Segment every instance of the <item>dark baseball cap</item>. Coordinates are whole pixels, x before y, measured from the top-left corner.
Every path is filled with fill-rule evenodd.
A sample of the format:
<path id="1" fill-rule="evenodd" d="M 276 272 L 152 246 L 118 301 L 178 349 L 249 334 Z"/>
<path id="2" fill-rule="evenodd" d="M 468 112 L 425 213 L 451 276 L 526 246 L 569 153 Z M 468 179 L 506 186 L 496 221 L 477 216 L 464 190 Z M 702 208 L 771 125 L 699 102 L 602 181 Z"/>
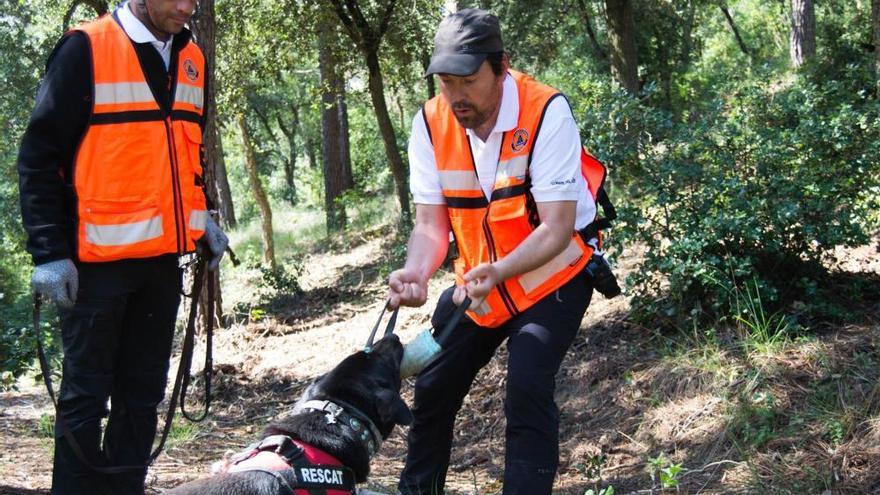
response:
<path id="1" fill-rule="evenodd" d="M 469 8 L 455 12 L 444 18 L 441 22 L 436 33 L 433 54 L 426 75 L 439 74 L 448 74 L 460 76 L 470 75 L 477 71 L 488 54 L 504 51 L 498 17 L 484 10 Z"/>

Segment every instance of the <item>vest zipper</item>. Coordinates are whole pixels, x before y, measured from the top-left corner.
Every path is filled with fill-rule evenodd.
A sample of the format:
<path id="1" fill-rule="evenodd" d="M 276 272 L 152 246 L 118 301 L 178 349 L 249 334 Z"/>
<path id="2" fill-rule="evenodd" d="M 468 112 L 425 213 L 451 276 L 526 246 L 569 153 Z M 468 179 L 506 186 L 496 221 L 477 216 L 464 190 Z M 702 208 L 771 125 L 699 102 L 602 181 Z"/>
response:
<path id="1" fill-rule="evenodd" d="M 169 148 L 169 155 L 171 167 L 173 195 L 173 202 L 175 217 L 175 227 L 178 255 L 182 255 L 185 251 L 185 236 L 182 201 L 182 197 L 179 180 L 179 169 L 176 158 L 177 154 L 172 127 L 172 119 L 168 115 L 164 121 L 166 128 L 166 133 L 168 140 Z"/>

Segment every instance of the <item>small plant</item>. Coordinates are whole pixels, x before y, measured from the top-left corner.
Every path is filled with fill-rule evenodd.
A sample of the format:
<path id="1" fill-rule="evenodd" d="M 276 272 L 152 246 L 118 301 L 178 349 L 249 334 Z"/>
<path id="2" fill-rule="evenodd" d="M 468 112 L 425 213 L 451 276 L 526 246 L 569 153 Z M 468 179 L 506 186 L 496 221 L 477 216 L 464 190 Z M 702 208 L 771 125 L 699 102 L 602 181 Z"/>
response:
<path id="1" fill-rule="evenodd" d="M 675 463 L 671 463 L 662 453 L 657 456 L 648 459 L 648 466 L 652 482 L 652 490 L 656 487 L 658 480 L 662 490 L 674 488 L 679 492 L 680 486 L 680 477 L 686 470 L 681 464 Z"/>
<path id="2" fill-rule="evenodd" d="M 54 434 L 55 416 L 52 414 L 45 413 L 40 416 L 38 423 L 38 436 L 45 438 L 53 438 Z"/>
<path id="3" fill-rule="evenodd" d="M 587 490 L 583 495 L 614 495 L 614 489 L 612 485 L 605 488 L 600 489 L 601 481 L 601 470 L 607 458 L 604 452 L 587 456 L 584 461 L 577 464 L 575 466 L 579 473 L 589 480 L 593 480 L 593 488 Z"/>
<path id="4" fill-rule="evenodd" d="M 746 284 L 745 292 L 736 289 L 735 298 L 736 313 L 734 317 L 737 322 L 744 326 L 745 332 L 744 345 L 748 348 L 766 352 L 770 348 L 787 340 L 789 331 L 792 326 L 786 317 L 778 311 L 768 315 L 765 309 L 761 296 L 760 288 L 757 280 L 753 280 L 752 285 Z"/>

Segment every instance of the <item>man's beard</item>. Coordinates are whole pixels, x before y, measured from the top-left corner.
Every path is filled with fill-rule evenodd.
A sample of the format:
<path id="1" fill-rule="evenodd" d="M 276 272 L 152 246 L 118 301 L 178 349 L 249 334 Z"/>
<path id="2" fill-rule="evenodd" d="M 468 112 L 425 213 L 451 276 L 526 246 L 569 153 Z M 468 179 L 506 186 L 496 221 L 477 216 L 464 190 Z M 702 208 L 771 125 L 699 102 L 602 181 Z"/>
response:
<path id="1" fill-rule="evenodd" d="M 453 111 L 453 114 L 461 126 L 467 129 L 475 129 L 486 122 L 490 113 L 485 112 L 481 112 L 473 105 L 467 103 L 453 104 L 453 110 L 460 109 L 467 109 L 471 110 L 471 114 L 468 116 L 461 117 Z"/>

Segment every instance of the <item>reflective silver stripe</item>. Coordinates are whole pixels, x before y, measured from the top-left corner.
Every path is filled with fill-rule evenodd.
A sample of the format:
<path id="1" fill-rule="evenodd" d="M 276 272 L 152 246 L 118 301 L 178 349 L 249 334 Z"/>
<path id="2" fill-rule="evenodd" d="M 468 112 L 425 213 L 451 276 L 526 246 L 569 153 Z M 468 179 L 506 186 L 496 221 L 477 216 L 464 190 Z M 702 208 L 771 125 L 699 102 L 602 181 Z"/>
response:
<path id="1" fill-rule="evenodd" d="M 487 302 L 484 300 L 476 309 L 472 310 L 476 315 L 481 316 L 488 314 L 491 310 L 491 309 Z"/>
<path id="2" fill-rule="evenodd" d="M 208 212 L 205 210 L 192 210 L 189 219 L 188 225 L 190 229 L 195 230 L 205 230 L 208 217 Z"/>
<path id="3" fill-rule="evenodd" d="M 454 171 L 444 170 L 439 173 L 440 176 L 441 186 L 444 190 L 475 190 L 480 191 L 482 190 L 477 177 L 473 171 L 462 171 L 458 170 Z"/>
<path id="4" fill-rule="evenodd" d="M 178 102 L 185 103 L 193 105 L 197 108 L 202 108 L 204 101 L 203 88 L 188 84 L 178 83 L 175 96 L 175 100 Z"/>
<path id="5" fill-rule="evenodd" d="M 524 274 L 518 278 L 518 282 L 527 294 L 534 290 L 564 268 L 577 262 L 584 253 L 576 241 L 573 238 L 566 249 L 561 253 L 540 267 Z"/>
<path id="6" fill-rule="evenodd" d="M 100 246 L 120 246 L 132 244 L 149 240 L 162 236 L 163 232 L 162 220 L 162 216 L 158 215 L 149 219 L 132 223 L 111 225 L 100 225 L 85 223 L 86 239 L 89 243 Z"/>
<path id="7" fill-rule="evenodd" d="M 137 103 L 154 102 L 155 100 L 150 88 L 146 82 L 124 82 L 120 83 L 103 83 L 95 84 L 95 104 L 118 104 Z"/>
<path id="8" fill-rule="evenodd" d="M 528 159 L 527 156 L 517 156 L 507 161 L 499 162 L 495 180 L 497 182 L 511 178 L 516 178 L 522 180 L 527 172 Z"/>

